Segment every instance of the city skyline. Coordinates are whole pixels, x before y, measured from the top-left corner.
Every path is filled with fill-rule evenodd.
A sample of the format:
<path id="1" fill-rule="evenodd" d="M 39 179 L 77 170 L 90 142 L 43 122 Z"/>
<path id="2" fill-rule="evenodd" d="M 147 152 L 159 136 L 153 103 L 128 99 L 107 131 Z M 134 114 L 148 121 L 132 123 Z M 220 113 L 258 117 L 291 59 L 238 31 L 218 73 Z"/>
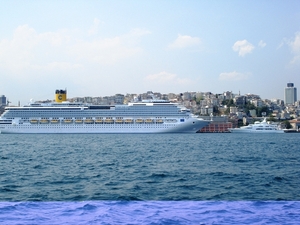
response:
<path id="1" fill-rule="evenodd" d="M 278 102 L 278 100 L 282 101 L 286 105 L 297 105 L 298 100 L 297 95 L 297 87 L 294 86 L 294 83 L 287 83 L 287 85 L 284 89 L 284 98 L 273 98 L 269 99 L 260 97 L 260 94 L 254 93 L 247 93 L 243 94 L 239 93 L 235 93 L 231 91 L 226 91 L 219 93 L 214 93 L 209 91 L 205 92 L 197 91 L 199 92 L 193 91 L 188 92 L 172 93 L 158 92 L 154 92 L 150 90 L 139 93 L 116 93 L 111 95 L 99 96 L 101 95 L 95 96 L 69 96 L 67 89 L 57 89 L 52 93 L 53 95 L 52 97 L 44 99 L 29 99 L 26 103 L 22 104 L 19 100 L 17 104 L 11 104 L 12 103 L 9 99 L 9 97 L 4 95 L 0 95 L 0 104 L 2 101 L 2 107 L 5 99 L 6 104 L 7 102 L 14 106 L 21 105 L 25 105 L 37 101 L 37 102 L 50 101 L 57 101 L 56 96 L 57 92 L 64 92 L 66 95 L 66 101 L 75 101 L 84 102 L 89 98 L 91 104 L 92 99 L 101 98 L 106 98 L 111 99 L 109 98 L 120 96 L 132 98 L 131 100 L 136 97 L 141 98 L 140 100 L 148 99 L 152 92 L 154 98 L 158 98 L 158 99 L 162 98 L 164 99 L 166 95 L 168 100 L 172 95 L 171 99 L 176 98 L 182 96 L 183 100 L 185 100 L 184 97 L 187 94 L 192 97 L 196 97 L 200 95 L 203 96 L 214 96 L 219 99 L 219 95 L 223 95 L 224 98 L 227 99 L 229 93 L 232 97 L 231 98 L 246 96 L 246 97 L 250 96 L 250 98 L 259 98 L 264 101 L 265 100 L 269 100 L 273 101 Z M 116 104 L 123 104 L 119 100 Z M 79 99 L 86 99 L 84 100 L 77 100 Z M 55 97 L 54 95 L 55 92 Z"/>
<path id="2" fill-rule="evenodd" d="M 250 93 L 259 95 L 264 99 L 284 99 L 284 88 L 287 83 L 294 83 L 296 88 L 300 84 L 300 28 L 298 24 L 300 20 L 299 1 L 257 1 L 253 2 L 245 1 L 162 1 L 83 1 L 29 1 L 25 3 L 15 0 L 2 2 L 0 12 L 1 17 L 0 46 L 0 95 L 5 95 L 14 105 L 27 103 L 31 99 L 53 99 L 53 90 L 67 88 L 69 96 L 108 96 L 118 93 L 142 93 L 149 90 L 162 93 L 205 92 L 221 93 L 227 91 L 244 94 Z"/>

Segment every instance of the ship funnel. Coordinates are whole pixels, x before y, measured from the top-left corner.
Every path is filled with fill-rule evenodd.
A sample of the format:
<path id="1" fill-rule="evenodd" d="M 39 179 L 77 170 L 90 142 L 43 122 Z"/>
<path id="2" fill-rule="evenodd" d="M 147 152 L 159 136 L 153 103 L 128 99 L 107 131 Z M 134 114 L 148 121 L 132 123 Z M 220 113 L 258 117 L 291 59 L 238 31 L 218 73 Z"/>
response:
<path id="1" fill-rule="evenodd" d="M 66 101 L 67 97 L 67 91 L 65 90 L 56 90 L 55 93 L 55 102 L 62 103 L 60 102 Z"/>

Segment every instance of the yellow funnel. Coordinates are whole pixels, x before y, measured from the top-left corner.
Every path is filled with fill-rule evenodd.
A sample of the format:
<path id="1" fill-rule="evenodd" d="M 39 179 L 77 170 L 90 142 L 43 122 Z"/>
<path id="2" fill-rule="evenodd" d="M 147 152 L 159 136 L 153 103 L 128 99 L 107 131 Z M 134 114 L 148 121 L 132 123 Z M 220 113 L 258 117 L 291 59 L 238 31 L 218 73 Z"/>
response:
<path id="1" fill-rule="evenodd" d="M 55 93 L 55 102 L 62 103 L 60 102 L 66 101 L 67 97 L 67 91 L 65 90 L 56 90 Z"/>

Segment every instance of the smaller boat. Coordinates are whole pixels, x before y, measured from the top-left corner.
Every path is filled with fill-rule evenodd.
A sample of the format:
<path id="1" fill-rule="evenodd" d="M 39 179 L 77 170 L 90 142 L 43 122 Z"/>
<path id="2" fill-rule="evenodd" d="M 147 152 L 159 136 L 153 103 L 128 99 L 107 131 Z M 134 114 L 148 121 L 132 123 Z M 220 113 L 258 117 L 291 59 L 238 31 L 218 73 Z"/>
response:
<path id="1" fill-rule="evenodd" d="M 279 127 L 277 125 L 269 123 L 265 120 L 267 119 L 265 117 L 264 120 L 261 122 L 257 121 L 253 124 L 249 124 L 248 126 L 243 126 L 239 128 L 229 128 L 228 130 L 232 133 L 284 133 L 284 130 Z"/>
<path id="2" fill-rule="evenodd" d="M 83 122 L 83 120 L 81 119 L 77 119 L 76 118 L 75 123 L 79 124 Z"/>

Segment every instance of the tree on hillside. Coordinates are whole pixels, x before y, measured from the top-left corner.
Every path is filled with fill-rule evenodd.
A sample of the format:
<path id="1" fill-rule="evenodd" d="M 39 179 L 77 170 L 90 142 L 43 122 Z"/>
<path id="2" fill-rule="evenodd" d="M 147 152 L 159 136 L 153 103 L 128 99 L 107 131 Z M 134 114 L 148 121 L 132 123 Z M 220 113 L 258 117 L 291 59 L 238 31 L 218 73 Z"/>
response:
<path id="1" fill-rule="evenodd" d="M 289 121 L 287 120 L 286 120 L 282 123 L 284 124 L 286 129 L 291 129 L 292 127 Z"/>
<path id="2" fill-rule="evenodd" d="M 213 106 L 213 111 L 214 115 L 220 115 L 220 112 L 218 106 Z"/>
<path id="3" fill-rule="evenodd" d="M 257 110 L 257 114 L 260 118 L 262 116 L 262 112 L 265 112 L 267 116 L 268 114 L 269 116 L 270 112 L 269 107 L 265 106 L 261 107 L 258 107 Z"/>
<path id="4" fill-rule="evenodd" d="M 274 116 L 270 115 L 270 118 L 269 116 L 268 121 L 270 121 L 275 122 L 276 120 Z"/>
<path id="5" fill-rule="evenodd" d="M 234 103 L 233 99 L 227 99 L 222 101 L 222 105 L 226 105 L 228 107 L 236 106 Z"/>
<path id="6" fill-rule="evenodd" d="M 255 110 L 257 109 L 253 103 L 250 103 L 249 101 L 245 104 L 244 108 L 244 112 L 248 115 L 250 110 L 256 109 Z"/>

